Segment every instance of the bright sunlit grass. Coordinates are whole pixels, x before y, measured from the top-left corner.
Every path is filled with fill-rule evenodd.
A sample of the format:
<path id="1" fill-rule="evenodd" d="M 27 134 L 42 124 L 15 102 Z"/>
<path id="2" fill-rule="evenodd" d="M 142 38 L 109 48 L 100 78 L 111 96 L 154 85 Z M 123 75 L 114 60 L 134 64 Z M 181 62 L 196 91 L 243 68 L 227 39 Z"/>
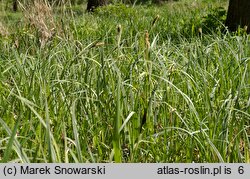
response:
<path id="1" fill-rule="evenodd" d="M 168 3 L 160 7 L 113 5 L 99 9 L 94 14 L 78 13 L 81 8 L 77 7 L 77 13 L 68 9 L 61 15 L 44 7 L 39 16 L 33 16 L 30 9 L 20 22 L 6 21 L 2 22 L 2 28 L 9 30 L 9 35 L 0 34 L 0 159 L 4 162 L 193 162 L 249 162 L 250 144 L 250 73 L 250 38 L 243 32 L 229 33 L 223 29 L 223 25 L 208 32 L 203 25 L 208 23 L 203 18 L 215 8 L 220 6 L 225 7 L 225 2 L 209 3 L 202 1 L 190 3 L 180 1 Z"/>

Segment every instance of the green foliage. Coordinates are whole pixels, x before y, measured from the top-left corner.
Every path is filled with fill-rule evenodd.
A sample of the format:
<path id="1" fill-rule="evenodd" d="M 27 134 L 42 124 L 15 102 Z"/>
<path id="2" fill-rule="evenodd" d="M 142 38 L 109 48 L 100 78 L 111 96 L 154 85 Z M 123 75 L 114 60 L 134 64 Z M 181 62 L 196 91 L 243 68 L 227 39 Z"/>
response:
<path id="1" fill-rule="evenodd" d="M 105 17 L 111 17 L 112 15 L 112 18 L 130 18 L 134 16 L 136 16 L 136 9 L 129 6 L 127 6 L 124 4 L 117 4 L 113 5 L 110 5 L 102 7 L 97 8 L 95 11 L 96 15 L 100 16 L 100 17 L 104 16 Z"/>
<path id="2" fill-rule="evenodd" d="M 166 4 L 162 7 L 154 6 L 139 6 L 111 5 L 97 9 L 94 13 L 84 13 L 85 9 L 78 6 L 60 11 L 46 11 L 39 21 L 35 21 L 37 16 L 32 16 L 32 10 L 28 11 L 31 18 L 21 17 L 17 27 L 16 21 L 4 21 L 2 26 L 8 33 L 0 36 L 0 160 L 12 162 L 177 162 L 249 162 L 249 130 L 250 126 L 249 95 L 249 36 L 241 31 L 237 34 L 223 33 L 220 29 L 212 30 L 217 22 L 214 18 L 222 20 L 218 7 L 226 5 L 215 1 L 210 8 L 208 2 L 187 0 Z M 212 33 L 199 33 L 198 28 L 208 26 Z M 0 17 L 12 14 L 5 12 Z"/>
<path id="3" fill-rule="evenodd" d="M 212 8 L 208 8 L 206 13 L 205 14 L 201 14 L 199 10 L 195 10 L 191 11 L 191 17 L 193 18 L 187 17 L 186 17 L 182 24 L 184 26 L 183 27 L 182 31 L 187 34 L 192 34 L 192 36 L 197 35 L 206 34 L 210 34 L 216 32 L 221 32 L 226 31 L 226 29 L 224 25 L 226 18 L 226 12 L 225 8 L 219 6 L 219 7 Z"/>
<path id="4" fill-rule="evenodd" d="M 226 12 L 225 8 L 221 7 L 217 7 L 210 10 L 206 16 L 204 16 L 201 22 L 201 26 L 205 31 L 209 32 L 213 31 L 217 29 L 220 29 L 225 28 L 224 26 L 226 18 Z"/>

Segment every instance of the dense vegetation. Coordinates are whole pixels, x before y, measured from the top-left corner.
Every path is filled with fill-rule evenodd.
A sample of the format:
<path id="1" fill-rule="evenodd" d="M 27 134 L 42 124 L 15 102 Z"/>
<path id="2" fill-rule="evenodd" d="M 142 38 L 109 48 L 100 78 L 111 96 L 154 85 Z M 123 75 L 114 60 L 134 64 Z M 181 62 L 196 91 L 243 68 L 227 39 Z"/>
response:
<path id="1" fill-rule="evenodd" d="M 204 1 L 183 0 L 176 2 L 169 2 L 159 7 L 150 5 L 132 6 L 117 4 L 97 9 L 94 13 L 86 13 L 84 5 L 51 7 L 39 2 L 32 6 L 24 6 L 16 13 L 12 13 L 1 4 L 0 19 L 0 159 L 5 162 L 170 162 L 250 162 L 250 76 L 249 72 L 250 62 L 250 40 L 243 28 L 234 33 L 229 33 L 223 25 L 225 18 L 227 1 Z"/>

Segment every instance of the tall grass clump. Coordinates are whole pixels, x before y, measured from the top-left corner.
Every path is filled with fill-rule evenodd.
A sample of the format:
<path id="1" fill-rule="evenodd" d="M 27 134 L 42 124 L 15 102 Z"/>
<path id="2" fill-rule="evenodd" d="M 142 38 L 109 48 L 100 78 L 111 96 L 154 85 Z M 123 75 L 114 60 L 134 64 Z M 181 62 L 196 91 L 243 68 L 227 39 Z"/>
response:
<path id="1" fill-rule="evenodd" d="M 13 30 L 15 26 L 11 23 L 4 26 L 8 33 L 0 36 L 0 157 L 3 162 L 144 162 L 249 162 L 250 108 L 249 86 L 250 82 L 249 70 L 250 64 L 249 36 L 239 28 L 239 32 L 233 33 L 218 29 L 205 33 L 200 21 L 192 18 L 197 17 L 205 17 L 212 12 L 208 1 L 189 3 L 182 1 L 167 3 L 161 7 L 111 5 L 97 9 L 95 12 L 88 14 L 83 11 L 81 16 L 72 9 L 61 7 L 52 7 L 44 1 L 34 6 L 23 6 L 23 17 L 19 24 L 20 28 Z M 214 8 L 223 7 L 226 3 L 218 2 L 213 4 Z"/>

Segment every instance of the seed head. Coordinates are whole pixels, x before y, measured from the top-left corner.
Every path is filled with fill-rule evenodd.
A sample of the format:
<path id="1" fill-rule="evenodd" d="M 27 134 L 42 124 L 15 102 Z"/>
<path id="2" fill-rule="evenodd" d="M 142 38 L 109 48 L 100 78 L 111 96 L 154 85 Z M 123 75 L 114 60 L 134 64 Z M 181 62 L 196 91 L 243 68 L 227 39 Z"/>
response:
<path id="1" fill-rule="evenodd" d="M 120 34 L 122 30 L 122 26 L 120 24 L 117 26 L 117 30 L 118 34 Z"/>
<path id="2" fill-rule="evenodd" d="M 152 23 L 152 26 L 156 25 L 155 24 L 158 20 L 160 16 L 157 14 L 157 15 L 154 19 Z"/>
<path id="3" fill-rule="evenodd" d="M 103 42 L 98 42 L 93 46 L 96 47 L 104 46 L 106 44 Z"/>
<path id="4" fill-rule="evenodd" d="M 146 31 L 145 36 L 145 40 L 146 48 L 149 49 L 150 48 L 150 44 L 149 35 L 148 31 Z"/>
<path id="5" fill-rule="evenodd" d="M 244 27 L 244 31 L 247 32 L 248 30 L 248 26 L 246 24 Z"/>

